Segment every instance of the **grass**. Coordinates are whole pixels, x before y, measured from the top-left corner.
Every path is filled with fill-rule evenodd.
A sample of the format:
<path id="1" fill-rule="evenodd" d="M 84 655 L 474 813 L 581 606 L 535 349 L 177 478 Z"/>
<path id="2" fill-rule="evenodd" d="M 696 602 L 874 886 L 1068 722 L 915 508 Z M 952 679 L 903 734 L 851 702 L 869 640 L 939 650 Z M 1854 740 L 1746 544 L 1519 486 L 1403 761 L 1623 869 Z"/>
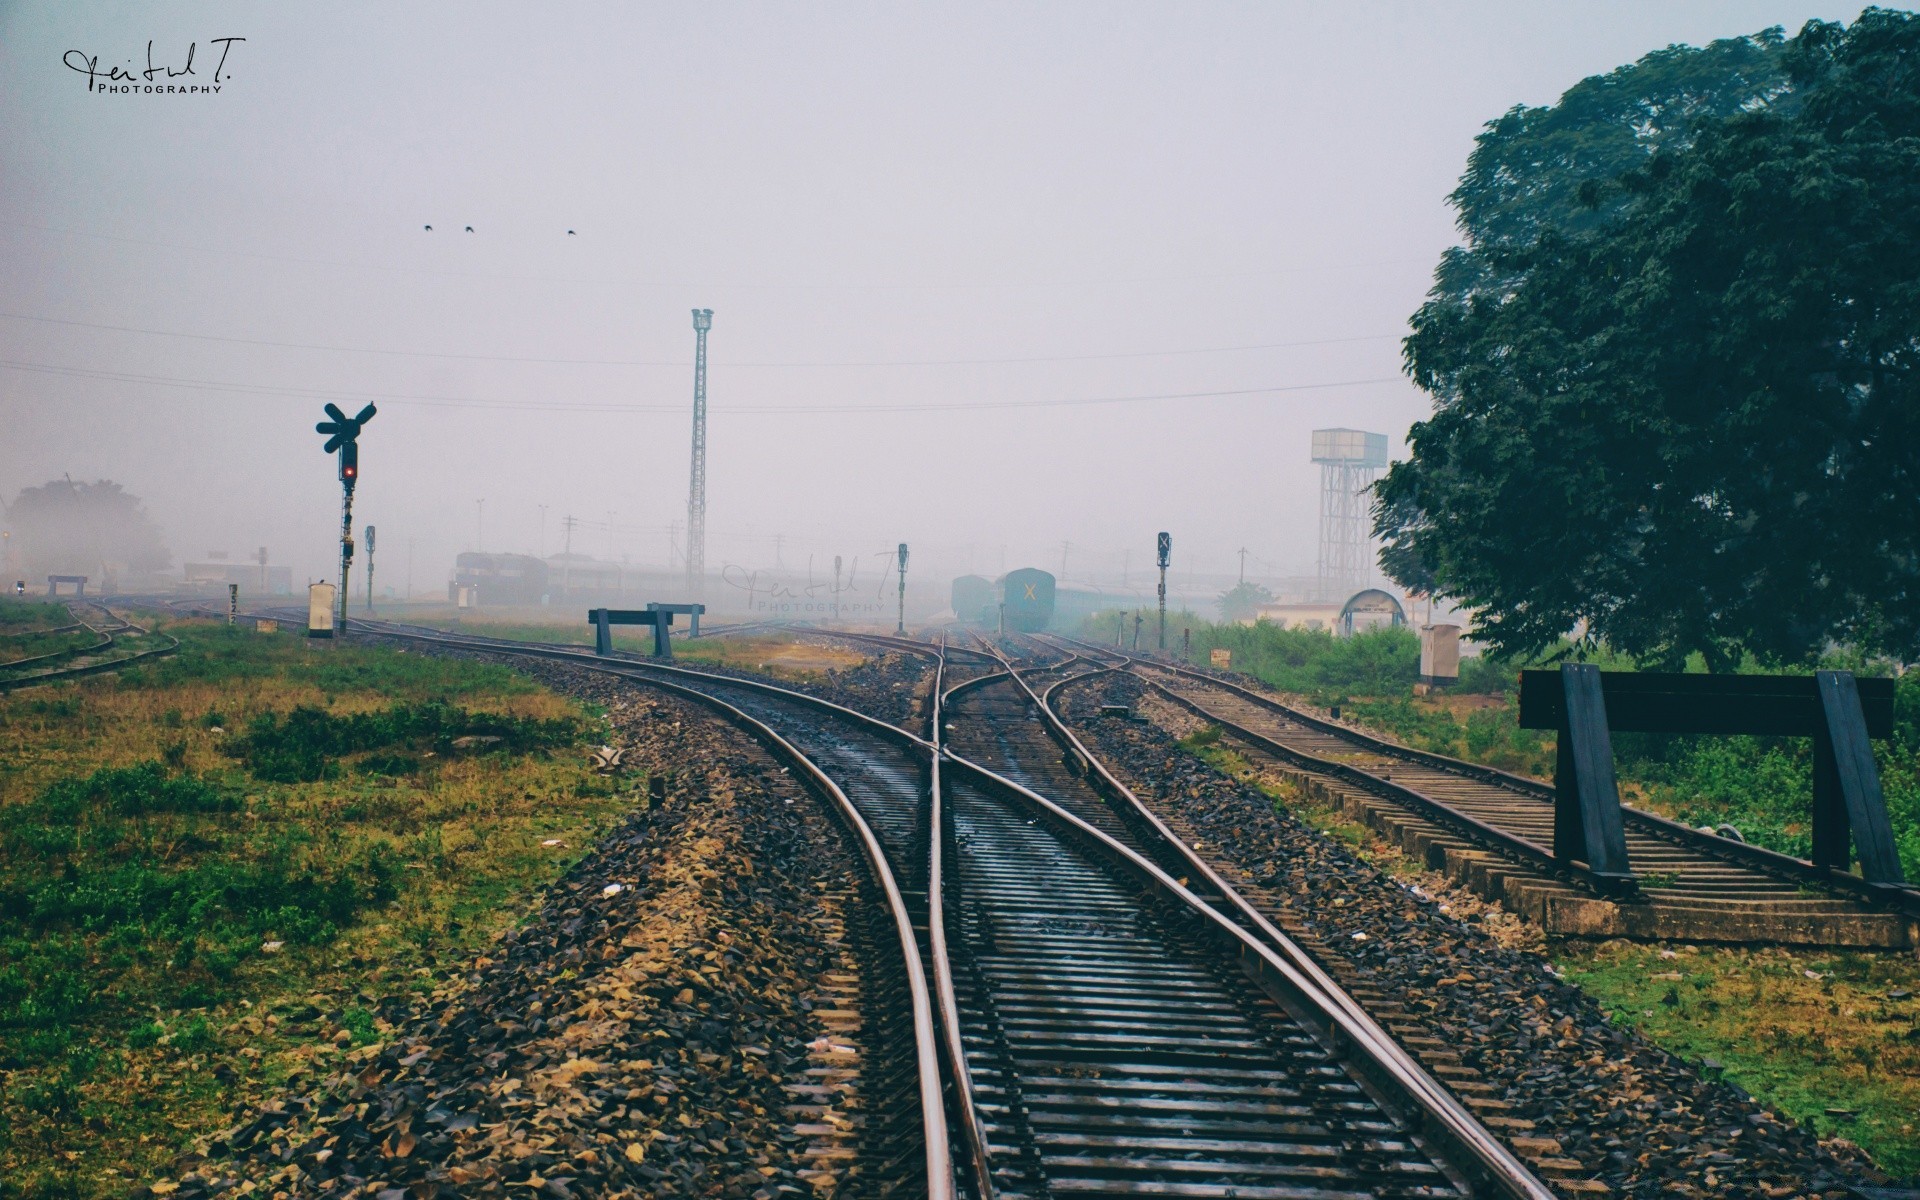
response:
<path id="1" fill-rule="evenodd" d="M 1551 954 L 1562 971 L 1598 998 L 1617 1022 L 1635 1028 L 1649 1040 L 1682 1057 L 1721 1063 L 1719 1074 L 1750 1092 L 1766 1106 L 1862 1145 L 1881 1167 L 1900 1177 L 1920 1171 L 1920 998 L 1888 999 L 1888 993 L 1902 989 L 1920 996 L 1920 966 L 1910 956 L 1769 949 L 1679 947 L 1664 957 L 1659 947 L 1612 942 L 1555 944 Z M 1852 1116 L 1829 1116 L 1827 1110 L 1842 1110 Z"/>
<path id="2" fill-rule="evenodd" d="M 63 603 L 7 597 L 0 600 L 0 637 L 73 623 L 73 617 Z"/>
<path id="3" fill-rule="evenodd" d="M 30 631 L 18 633 L 8 632 L 0 636 L 0 668 L 5 668 L 19 661 L 91 646 L 100 641 L 101 636 L 85 628 L 55 632 Z"/>
<path id="4" fill-rule="evenodd" d="M 513 921 L 537 886 L 557 874 L 640 796 L 588 770 L 584 744 L 601 734 L 599 716 L 498 666 L 267 635 L 205 622 L 167 622 L 182 651 L 112 676 L 0 696 L 0 1198 L 114 1196 L 159 1173 L 197 1136 L 221 1127 L 235 1104 L 382 1035 L 381 1001 L 426 990 Z"/>

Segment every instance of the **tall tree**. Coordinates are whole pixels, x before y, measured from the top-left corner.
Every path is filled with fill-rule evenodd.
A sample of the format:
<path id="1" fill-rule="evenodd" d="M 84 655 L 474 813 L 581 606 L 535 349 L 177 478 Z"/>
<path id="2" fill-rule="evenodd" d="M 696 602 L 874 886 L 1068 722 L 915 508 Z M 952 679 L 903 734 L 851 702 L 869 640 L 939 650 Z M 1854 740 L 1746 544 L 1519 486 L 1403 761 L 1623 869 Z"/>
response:
<path id="1" fill-rule="evenodd" d="M 89 484 L 64 479 L 22 490 L 7 510 L 7 521 L 28 577 L 41 577 L 47 574 L 89 575 L 97 578 L 125 571 L 142 572 L 166 568 L 172 559 L 160 532 L 140 500 L 114 482 L 102 480 Z"/>
<path id="2" fill-rule="evenodd" d="M 1623 171 L 1580 179 L 1571 220 L 1547 210 L 1530 226 L 1495 209 L 1502 232 L 1468 241 L 1480 282 L 1461 289 L 1446 262 L 1404 348 L 1409 375 L 1435 398 L 1436 412 L 1410 435 L 1413 454 L 1381 482 L 1375 521 L 1397 579 L 1418 573 L 1477 613 L 1476 635 L 1509 652 L 1535 652 L 1575 629 L 1639 656 L 1673 664 L 1695 650 L 1724 666 L 1746 650 L 1771 659 L 1805 658 L 1838 641 L 1915 660 L 1920 648 L 1920 246 L 1920 19 L 1870 8 L 1850 27 L 1814 21 L 1792 40 L 1747 39 L 1784 72 L 1729 114 L 1712 105 Z"/>

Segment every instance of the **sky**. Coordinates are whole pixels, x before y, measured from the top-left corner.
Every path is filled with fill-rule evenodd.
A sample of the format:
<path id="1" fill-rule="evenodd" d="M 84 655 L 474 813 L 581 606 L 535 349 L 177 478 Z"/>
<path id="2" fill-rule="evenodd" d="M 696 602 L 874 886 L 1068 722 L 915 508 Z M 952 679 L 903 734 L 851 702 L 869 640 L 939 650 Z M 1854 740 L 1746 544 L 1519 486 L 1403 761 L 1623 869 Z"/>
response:
<path id="1" fill-rule="evenodd" d="M 935 579 L 1035 564 L 1074 578 L 1146 581 L 1157 530 L 1173 533 L 1176 584 L 1254 578 L 1312 574 L 1319 502 L 1309 431 L 1338 425 L 1388 433 L 1396 456 L 1430 404 L 1401 374 L 1399 340 L 1455 230 L 1446 200 L 1484 123 L 1661 47 L 1856 15 L 1857 8 L 1771 2 L 1450 3 L 484 4 L 3 3 L 0 18 L 0 499 L 55 478 L 114 479 L 145 500 L 179 562 L 264 546 L 299 579 L 330 574 L 340 489 L 313 427 L 325 402 L 380 408 L 363 435 L 354 525 L 378 524 L 383 584 L 438 592 L 459 550 L 542 552 L 573 550 L 665 565 L 686 517 L 694 333 L 689 310 L 710 307 L 707 562 L 751 568 L 877 558 L 903 540 Z M 106 92 L 112 67 L 142 76 L 152 64 L 157 82 L 217 93 Z"/>

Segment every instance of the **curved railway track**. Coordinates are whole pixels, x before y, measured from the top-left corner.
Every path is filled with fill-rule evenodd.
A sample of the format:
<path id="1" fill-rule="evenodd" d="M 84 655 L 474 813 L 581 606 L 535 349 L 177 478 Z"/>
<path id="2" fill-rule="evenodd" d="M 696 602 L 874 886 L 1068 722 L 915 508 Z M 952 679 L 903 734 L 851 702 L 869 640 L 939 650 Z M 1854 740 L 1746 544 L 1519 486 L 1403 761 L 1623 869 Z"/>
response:
<path id="1" fill-rule="evenodd" d="M 77 600 L 69 603 L 69 612 L 77 619 L 73 625 L 59 627 L 63 632 L 83 628 L 96 635 L 97 640 L 87 645 L 68 648 L 46 654 L 0 663 L 0 692 L 4 692 L 115 671 L 137 662 L 174 653 L 178 649 L 179 641 L 166 634 L 157 635 L 165 644 L 109 658 L 101 658 L 121 645 L 123 635 L 154 636 L 151 630 L 129 621 L 98 601 Z M 102 619 L 87 621 L 73 610 L 77 604 L 96 610 Z M 36 666 L 40 668 L 17 675 L 22 668 Z M 71 662 L 67 667 L 56 665 L 63 662 Z"/>
<path id="2" fill-rule="evenodd" d="M 1363 1010 L 1218 880 L 1201 876 L 1148 827 L 1125 819 L 1047 749 L 1030 685 L 984 649 L 962 655 L 992 668 L 949 687 L 943 647 L 926 645 L 936 680 L 926 738 L 789 688 L 662 664 L 597 660 L 586 652 L 357 622 L 362 631 L 453 648 L 559 659 L 697 697 L 809 766 L 807 776 L 859 816 L 896 883 L 903 923 L 902 946 L 927 982 L 928 1016 L 915 1019 L 929 1194 L 957 1184 L 975 1196 L 1164 1194 L 1272 1200 L 1310 1196 L 1552 1195 L 1501 1143 L 1372 1023 Z M 961 1148 L 947 1152 L 947 1129 L 958 1131 Z"/>
<path id="3" fill-rule="evenodd" d="M 1631 807 L 1624 808 L 1629 856 L 1643 884 L 1633 897 L 1608 897 L 1552 856 L 1553 791 L 1550 786 L 1506 772 L 1403 747 L 1300 711 L 1259 691 L 1190 669 L 1130 656 L 1061 637 L 1046 642 L 1137 677 L 1159 697 L 1220 728 L 1237 751 L 1294 777 L 1431 866 L 1470 883 L 1483 894 L 1538 921 L 1549 933 L 1658 939 L 1882 947 L 1909 946 L 1920 911 L 1920 891 L 1865 897 L 1846 889 L 1851 880 L 1835 880 L 1809 895 L 1810 863 L 1693 829 Z"/>

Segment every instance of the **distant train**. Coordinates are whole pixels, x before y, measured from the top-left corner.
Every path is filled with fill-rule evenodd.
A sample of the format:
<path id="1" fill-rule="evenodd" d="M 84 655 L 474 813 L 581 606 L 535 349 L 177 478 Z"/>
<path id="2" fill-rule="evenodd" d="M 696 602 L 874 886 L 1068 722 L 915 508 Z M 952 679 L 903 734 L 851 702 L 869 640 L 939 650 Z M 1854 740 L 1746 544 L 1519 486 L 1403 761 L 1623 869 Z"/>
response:
<path id="1" fill-rule="evenodd" d="M 1056 579 L 1051 573 L 1035 568 L 1023 568 L 1007 573 L 999 582 L 999 593 L 1006 630 L 1010 632 L 1037 632 L 1047 629 L 1054 620 L 1057 595 Z"/>
<path id="2" fill-rule="evenodd" d="M 997 594 L 994 584 L 983 576 L 967 575 L 953 581 L 951 593 L 951 606 L 958 619 L 969 624 L 997 624 Z"/>
<path id="3" fill-rule="evenodd" d="M 541 559 L 527 555 L 462 552 L 456 558 L 454 574 L 449 586 L 449 601 L 459 603 L 462 589 L 467 589 L 468 603 L 472 605 L 539 605 L 548 592 L 548 564 Z"/>
<path id="4" fill-rule="evenodd" d="M 952 584 L 952 607 L 959 621 L 997 628 L 1004 610 L 1006 630 L 1016 632 L 1036 632 L 1049 629 L 1076 633 L 1085 617 L 1097 612 L 1151 606 L 1153 599 L 1135 590 L 1107 588 L 1084 584 L 1061 584 L 1052 573 L 1036 568 L 1022 568 L 991 582 L 980 576 L 962 576 Z"/>

